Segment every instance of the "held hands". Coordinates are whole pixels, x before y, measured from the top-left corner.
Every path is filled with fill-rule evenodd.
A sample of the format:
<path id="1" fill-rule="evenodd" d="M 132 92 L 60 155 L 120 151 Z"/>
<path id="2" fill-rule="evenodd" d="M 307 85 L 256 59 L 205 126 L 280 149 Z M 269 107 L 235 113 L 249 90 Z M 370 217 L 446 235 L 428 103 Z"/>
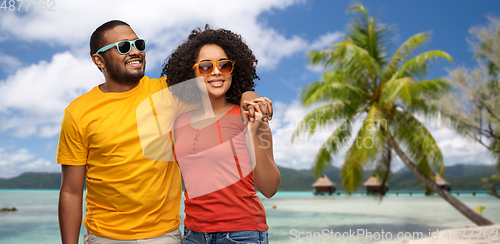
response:
<path id="1" fill-rule="evenodd" d="M 253 134 L 257 134 L 260 128 L 263 123 L 267 123 L 272 117 L 272 101 L 266 97 L 262 97 L 251 100 L 243 102 L 249 110 L 244 110 L 242 115 L 244 118 L 245 123 L 247 123 L 247 117 L 249 120 L 249 128 Z M 253 117 L 251 116 L 253 112 Z"/>
<path id="2" fill-rule="evenodd" d="M 248 101 L 243 101 L 241 106 L 242 110 L 242 116 L 246 118 L 250 121 L 252 122 L 256 120 L 255 116 L 256 116 L 257 113 L 260 113 L 262 117 L 258 120 L 264 120 L 262 121 L 267 122 L 271 120 L 273 114 L 272 101 L 266 97 L 261 97 Z"/>

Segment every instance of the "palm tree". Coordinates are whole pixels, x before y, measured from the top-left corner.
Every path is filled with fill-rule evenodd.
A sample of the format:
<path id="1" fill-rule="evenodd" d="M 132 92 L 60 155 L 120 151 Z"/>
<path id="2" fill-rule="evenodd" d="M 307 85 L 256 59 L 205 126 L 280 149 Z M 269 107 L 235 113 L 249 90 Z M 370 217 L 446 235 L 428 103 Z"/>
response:
<path id="1" fill-rule="evenodd" d="M 328 70 L 323 74 L 322 81 L 314 82 L 305 86 L 301 94 L 301 101 L 304 106 L 321 103 L 321 105 L 306 115 L 293 133 L 292 140 L 303 134 L 311 135 L 319 128 L 333 125 L 337 127 L 319 150 L 314 159 L 313 170 L 316 178 L 325 168 L 331 166 L 333 160 L 332 156 L 347 149 L 341 171 L 342 185 L 347 190 L 354 191 L 362 181 L 365 166 L 376 165 L 376 173 L 382 176 L 384 185 L 390 171 L 390 164 L 393 150 L 414 175 L 427 187 L 438 194 L 464 215 L 478 225 L 488 225 L 492 223 L 466 206 L 441 188 L 435 183 L 432 168 L 439 169 L 442 175 L 444 167 L 442 154 L 435 140 L 427 129 L 414 115 L 437 118 L 439 112 L 438 107 L 429 102 L 448 92 L 450 85 L 442 78 L 423 80 L 431 62 L 441 59 L 453 62 L 452 58 L 447 53 L 437 50 L 414 55 L 416 49 L 420 47 L 430 39 L 430 33 L 425 32 L 414 35 L 404 42 L 391 57 L 388 53 L 388 47 L 391 42 L 387 37 L 391 32 L 391 28 L 380 23 L 376 17 L 370 17 L 367 9 L 361 3 L 355 3 L 346 12 L 357 14 L 342 42 L 332 44 L 330 49 L 310 52 L 310 62 L 315 65 L 323 63 Z M 354 136 L 356 119 L 363 119 L 362 126 Z"/>

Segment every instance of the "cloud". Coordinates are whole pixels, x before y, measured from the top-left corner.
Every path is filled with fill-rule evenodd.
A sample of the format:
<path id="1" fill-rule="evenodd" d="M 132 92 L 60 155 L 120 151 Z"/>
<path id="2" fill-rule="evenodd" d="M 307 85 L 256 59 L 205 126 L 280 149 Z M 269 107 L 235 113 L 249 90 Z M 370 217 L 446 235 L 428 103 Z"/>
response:
<path id="1" fill-rule="evenodd" d="M 0 148 L 0 178 L 10 178 L 15 177 L 22 173 L 27 171 L 34 172 L 56 172 L 60 171 L 59 165 L 50 162 L 44 159 L 39 158 L 35 159 L 35 156 L 32 155 L 29 150 L 23 148 L 16 151 L 7 152 L 4 148 Z"/>
<path id="2" fill-rule="evenodd" d="M 0 125 L 0 131 L 11 131 L 14 136 L 21 137 L 28 137 L 32 135 L 37 135 L 43 137 L 51 137 L 58 133 L 60 124 L 65 107 L 74 99 L 103 81 L 103 77 L 89 59 L 81 59 L 68 52 L 53 55 L 52 61 L 48 62 L 43 61 L 20 69 L 14 74 L 10 76 L 5 80 L 0 81 Z"/>
<path id="3" fill-rule="evenodd" d="M 20 61 L 16 58 L 12 56 L 7 55 L 0 52 L 0 66 L 3 72 L 8 73 L 12 73 L 16 70 L 22 66 L 22 62 Z"/>
<path id="4" fill-rule="evenodd" d="M 324 65 L 318 64 L 319 65 L 315 65 L 307 64 L 306 68 L 308 68 L 306 69 L 312 72 L 321 74 L 322 73 L 326 70 L 325 69 Z"/>
<path id="5" fill-rule="evenodd" d="M 38 159 L 34 161 L 23 165 L 19 167 L 24 171 L 28 171 L 32 172 L 37 171 L 35 172 L 45 171 L 48 169 L 46 168 L 52 165 L 49 161 L 48 161 L 44 159 Z"/>
<path id="6" fill-rule="evenodd" d="M 341 32 L 335 32 L 333 33 L 329 32 L 324 35 L 320 36 L 318 40 L 317 40 L 312 43 L 311 44 L 309 48 L 311 50 L 321 50 L 326 48 L 331 44 L 340 41 L 341 37 L 342 39 L 343 33 Z"/>

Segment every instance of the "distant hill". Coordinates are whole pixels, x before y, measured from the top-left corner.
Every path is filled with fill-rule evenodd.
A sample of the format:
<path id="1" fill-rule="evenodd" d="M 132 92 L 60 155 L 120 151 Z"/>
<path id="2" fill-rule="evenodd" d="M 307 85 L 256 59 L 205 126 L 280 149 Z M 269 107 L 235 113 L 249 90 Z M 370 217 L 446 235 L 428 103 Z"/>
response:
<path id="1" fill-rule="evenodd" d="M 308 191 L 312 189 L 311 186 L 314 182 L 313 174 L 311 170 L 297 170 L 284 167 L 277 165 L 281 175 L 281 181 L 280 185 L 278 189 L 280 191 Z"/>
<path id="2" fill-rule="evenodd" d="M 487 189 L 481 179 L 489 177 L 496 172 L 494 166 L 484 165 L 455 165 L 446 167 L 443 176 L 446 181 L 451 184 L 452 190 L 478 190 Z M 391 176 L 390 189 L 393 190 L 422 190 L 423 188 L 419 182 L 407 168 L 404 168 Z M 498 190 L 500 190 L 500 185 L 498 181 L 492 181 Z"/>
<path id="3" fill-rule="evenodd" d="M 452 190 L 486 190 L 487 188 L 481 179 L 489 177 L 496 172 L 494 166 L 486 165 L 453 165 L 445 168 L 443 178 L 451 184 Z M 312 170 L 297 170 L 278 166 L 282 178 L 279 190 L 284 191 L 311 191 L 314 189 L 311 186 L 314 182 Z M 389 181 L 390 190 L 424 190 L 423 186 L 411 172 L 406 167 L 396 172 L 391 174 Z M 337 189 L 341 189 L 339 171 L 339 167 L 329 167 L 324 173 L 329 179 L 337 185 Z M 492 181 L 498 190 L 500 190 L 500 182 L 496 181 Z M 365 171 L 365 180 L 371 175 L 371 171 Z M 361 185 L 359 190 L 364 189 Z"/>
<path id="4" fill-rule="evenodd" d="M 61 182 L 61 173 L 54 173 L 28 172 L 20 175 L 18 177 L 7 179 L 0 178 L 0 189 L 59 189 Z"/>
<path id="5" fill-rule="evenodd" d="M 481 179 L 491 176 L 495 171 L 494 166 L 482 165 L 455 165 L 446 167 L 443 178 L 451 184 L 452 190 L 482 190 L 486 188 Z M 0 189 L 60 189 L 61 173 L 31 173 L 24 173 L 15 178 L 5 179 L 0 178 Z M 281 183 L 279 187 L 279 191 L 313 191 L 312 185 L 314 181 L 312 170 L 303 169 L 299 170 L 278 166 L 281 174 Z M 422 186 L 419 182 L 408 169 L 405 168 L 392 174 L 389 180 L 390 190 L 423 190 Z M 341 187 L 338 167 L 330 167 L 324 173 L 327 177 L 337 185 L 337 189 L 341 189 Z M 500 182 L 496 181 L 492 181 L 499 191 L 500 189 Z M 365 180 L 372 173 L 369 171 L 365 171 Z M 359 190 L 363 190 L 362 185 Z"/>

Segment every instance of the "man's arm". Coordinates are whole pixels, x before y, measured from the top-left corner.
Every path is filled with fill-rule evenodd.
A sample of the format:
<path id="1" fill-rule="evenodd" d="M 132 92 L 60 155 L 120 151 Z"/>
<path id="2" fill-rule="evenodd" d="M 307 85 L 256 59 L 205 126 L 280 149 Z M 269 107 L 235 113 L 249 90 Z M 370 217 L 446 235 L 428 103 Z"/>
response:
<path id="1" fill-rule="evenodd" d="M 86 170 L 86 165 L 80 166 L 62 165 L 62 178 L 59 198 L 58 213 L 61 238 L 63 244 L 78 244 L 80 229 L 82 221 L 82 211 L 83 193 Z"/>

